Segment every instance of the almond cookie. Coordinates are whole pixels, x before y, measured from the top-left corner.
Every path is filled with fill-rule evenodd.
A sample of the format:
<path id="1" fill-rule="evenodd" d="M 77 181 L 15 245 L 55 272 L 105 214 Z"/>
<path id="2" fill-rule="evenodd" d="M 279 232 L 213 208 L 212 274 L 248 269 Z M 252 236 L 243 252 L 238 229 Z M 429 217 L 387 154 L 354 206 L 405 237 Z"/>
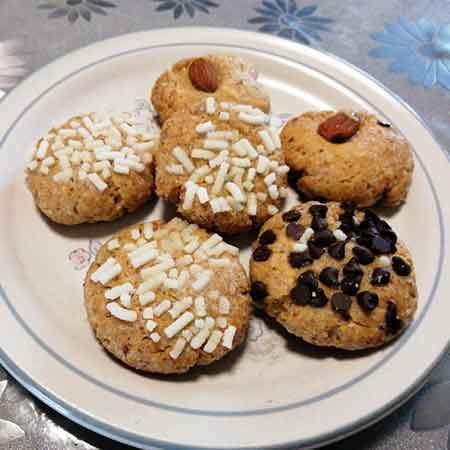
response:
<path id="1" fill-rule="evenodd" d="M 219 235 L 209 233 L 194 224 L 190 224 L 176 217 L 168 222 L 153 221 L 131 227 L 118 233 L 102 246 L 87 273 L 84 286 L 85 304 L 89 321 L 99 341 L 109 352 L 129 366 L 143 371 L 161 373 L 182 373 L 197 365 L 207 365 L 221 358 L 244 341 L 250 313 L 249 283 L 243 267 L 239 264 L 238 249 L 224 242 Z"/>
<path id="2" fill-rule="evenodd" d="M 283 198 L 286 194 L 287 179 L 286 175 L 289 169 L 284 163 L 278 134 L 274 127 L 266 125 L 269 119 L 265 113 L 248 105 L 221 102 L 217 103 L 213 97 L 207 97 L 202 107 L 197 108 L 199 112 L 193 115 L 187 111 L 179 111 L 164 123 L 161 133 L 161 145 L 156 155 L 156 189 L 158 195 L 176 204 L 179 212 L 188 220 L 204 227 L 226 233 L 237 233 L 247 231 L 260 225 L 271 216 L 277 213 Z"/>
<path id="3" fill-rule="evenodd" d="M 160 76 L 153 88 L 151 98 L 153 104 L 160 117 L 161 122 L 165 121 L 176 111 L 180 109 L 189 108 L 208 96 L 213 96 L 218 102 L 223 101 L 249 104 L 266 112 L 270 112 L 270 100 L 262 85 L 256 81 L 258 76 L 254 67 L 239 57 L 213 54 L 197 58 L 190 58 L 179 61 L 171 68 Z"/>
<path id="4" fill-rule="evenodd" d="M 417 292 L 413 265 L 410 254 L 387 223 L 370 210 L 360 211 L 350 202 L 341 204 L 334 202 L 323 204 L 308 202 L 276 215 L 265 223 L 254 246 L 250 265 L 252 285 L 251 295 L 255 303 L 293 334 L 315 345 L 336 347 L 349 350 L 355 350 L 379 346 L 393 339 L 404 330 L 413 319 L 417 306 Z"/>
<path id="5" fill-rule="evenodd" d="M 127 212 L 131 212 L 147 201 L 153 191 L 154 185 L 152 155 L 153 150 L 159 143 L 159 129 L 149 113 L 142 111 L 138 113 L 124 113 L 112 116 L 94 113 L 74 116 L 63 124 L 53 127 L 45 137 L 39 139 L 29 158 L 26 171 L 26 182 L 40 211 L 55 222 L 67 225 L 115 220 Z"/>
<path id="6" fill-rule="evenodd" d="M 405 200 L 411 181 L 414 165 L 411 148 L 407 141 L 398 131 L 388 124 L 378 121 L 374 115 L 362 112 L 350 115 L 328 111 L 322 112 L 308 112 L 290 120 L 281 132 L 281 140 L 286 162 L 297 175 L 296 182 L 297 188 L 310 198 L 318 198 L 337 201 L 353 201 L 362 207 L 370 206 L 378 202 L 389 207 L 398 205 Z"/>

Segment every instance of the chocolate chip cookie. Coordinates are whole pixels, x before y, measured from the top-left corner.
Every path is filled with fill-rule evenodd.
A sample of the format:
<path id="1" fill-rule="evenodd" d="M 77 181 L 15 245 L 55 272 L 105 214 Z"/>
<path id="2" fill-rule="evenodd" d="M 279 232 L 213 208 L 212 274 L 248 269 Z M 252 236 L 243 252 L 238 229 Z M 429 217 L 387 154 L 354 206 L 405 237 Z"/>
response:
<path id="1" fill-rule="evenodd" d="M 417 305 L 417 293 L 413 263 L 407 249 L 397 238 L 396 234 L 387 223 L 370 210 L 357 210 L 354 203 L 322 203 L 308 202 L 273 217 L 265 223 L 254 246 L 250 265 L 251 275 L 251 296 L 256 304 L 292 333 L 315 345 L 353 350 L 379 346 L 393 339 L 404 330 L 413 319 Z"/>

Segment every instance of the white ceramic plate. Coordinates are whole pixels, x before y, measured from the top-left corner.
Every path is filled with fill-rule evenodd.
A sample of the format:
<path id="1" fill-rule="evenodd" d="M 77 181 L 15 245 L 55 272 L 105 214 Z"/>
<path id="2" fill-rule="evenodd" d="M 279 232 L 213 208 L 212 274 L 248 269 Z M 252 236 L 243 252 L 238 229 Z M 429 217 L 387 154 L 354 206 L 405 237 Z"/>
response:
<path id="1" fill-rule="evenodd" d="M 107 40 L 76 51 L 36 72 L 0 103 L 0 294 L 0 356 L 2 364 L 35 395 L 69 418 L 106 436 L 144 448 L 281 448 L 285 446 L 317 446 L 358 430 L 390 411 L 417 388 L 445 348 L 450 337 L 448 322 L 450 289 L 446 234 L 449 227 L 450 202 L 444 200 L 450 189 L 447 158 L 417 116 L 383 87 L 351 65 L 310 48 L 265 35 L 224 29 L 193 28 L 149 31 Z M 256 65 L 272 97 L 274 111 L 294 114 L 310 109 L 337 108 L 365 108 L 376 112 L 399 127 L 415 147 L 416 169 L 408 202 L 389 218 L 411 249 L 416 262 L 420 295 L 419 308 L 415 322 L 397 342 L 376 352 L 354 354 L 316 349 L 296 339 L 287 339 L 259 318 L 253 320 L 246 347 L 215 365 L 181 377 L 167 378 L 141 375 L 123 367 L 101 350 L 86 321 L 81 287 L 85 267 L 100 242 L 123 226 L 150 217 L 170 216 L 170 210 L 159 201 L 118 222 L 107 225 L 66 227 L 51 225 L 35 209 L 23 181 L 24 156 L 36 138 L 47 131 L 50 123 L 78 111 L 108 107 L 130 108 L 135 98 L 146 97 L 156 77 L 177 59 L 206 52 L 232 53 L 245 57 Z M 248 247 L 243 253 L 244 263 L 248 258 Z"/>

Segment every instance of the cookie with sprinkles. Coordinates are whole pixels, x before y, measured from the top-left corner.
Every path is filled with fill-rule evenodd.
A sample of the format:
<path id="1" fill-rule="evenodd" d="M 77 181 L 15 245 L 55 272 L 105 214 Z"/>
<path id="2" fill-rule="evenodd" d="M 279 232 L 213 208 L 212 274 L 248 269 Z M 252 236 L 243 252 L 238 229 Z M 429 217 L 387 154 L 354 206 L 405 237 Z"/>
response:
<path id="1" fill-rule="evenodd" d="M 257 82 L 258 75 L 256 69 L 249 63 L 236 56 L 212 54 L 200 57 L 184 59 L 178 62 L 168 70 L 161 75 L 154 85 L 151 96 L 151 100 L 160 117 L 161 122 L 165 121 L 177 110 L 188 108 L 209 96 L 213 96 L 218 102 L 222 101 L 249 104 L 266 112 L 270 112 L 270 100 L 268 95 L 261 84 Z"/>
<path id="2" fill-rule="evenodd" d="M 254 304 L 261 308 L 293 334 L 315 345 L 354 350 L 380 346 L 398 336 L 413 319 L 417 306 L 417 293 L 414 269 L 410 253 L 387 223 L 370 210 L 362 211 L 349 202 L 341 204 L 335 202 L 323 203 L 308 202 L 297 206 L 287 212 L 277 214 L 265 223 L 254 246 L 250 264 L 251 280 L 251 294 Z"/>
<path id="3" fill-rule="evenodd" d="M 78 115 L 52 128 L 46 136 L 39 139 L 28 158 L 26 169 L 26 182 L 40 211 L 55 222 L 67 225 L 115 220 L 127 212 L 132 212 L 149 199 L 154 189 L 153 164 L 153 151 L 159 144 L 159 129 L 149 112 L 141 111 L 137 113 L 124 113 L 112 115 L 93 113 Z"/>
<path id="4" fill-rule="evenodd" d="M 143 371 L 159 373 L 182 373 L 197 365 L 207 365 L 219 359 L 242 343 L 245 337 L 250 314 L 249 282 L 245 272 L 239 261 L 238 249 L 226 243 L 219 235 L 209 233 L 195 225 L 174 217 L 170 222 L 153 221 L 134 226 L 117 233 L 102 246 L 87 273 L 84 285 L 85 301 L 88 318 L 98 340 L 109 352 L 129 366 Z"/>
<path id="5" fill-rule="evenodd" d="M 399 131 L 390 125 L 379 121 L 374 115 L 364 112 L 350 113 L 323 111 L 321 112 L 307 112 L 290 120 L 281 132 L 281 141 L 286 162 L 297 175 L 295 182 L 298 189 L 310 199 L 320 198 L 330 201 L 353 201 L 363 208 L 379 202 L 389 207 L 398 205 L 405 200 L 411 182 L 414 166 L 412 151 L 408 142 Z"/>
<path id="6" fill-rule="evenodd" d="M 260 110 L 248 105 L 218 102 L 211 96 L 199 105 L 196 115 L 186 111 L 178 111 L 164 123 L 161 133 L 161 145 L 156 155 L 156 188 L 158 195 L 176 204 L 180 214 L 190 221 L 206 228 L 226 233 L 235 233 L 244 232 L 260 225 L 271 216 L 278 212 L 283 199 L 287 194 L 287 173 L 289 169 L 284 163 L 277 131 L 274 127 L 268 125 L 268 116 Z"/>

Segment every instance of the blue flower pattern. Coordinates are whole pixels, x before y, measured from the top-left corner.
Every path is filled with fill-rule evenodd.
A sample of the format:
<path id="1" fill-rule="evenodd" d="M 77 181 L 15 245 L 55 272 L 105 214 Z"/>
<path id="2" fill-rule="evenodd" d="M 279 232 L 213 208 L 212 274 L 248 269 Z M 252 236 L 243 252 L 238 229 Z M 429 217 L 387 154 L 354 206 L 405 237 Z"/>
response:
<path id="1" fill-rule="evenodd" d="M 113 8 L 117 6 L 113 3 L 105 0 L 61 0 L 58 2 L 48 2 L 39 4 L 37 9 L 49 10 L 48 18 L 50 19 L 66 17 L 70 23 L 75 23 L 81 16 L 86 22 L 91 22 L 92 13 L 107 16 L 106 8 Z"/>
<path id="2" fill-rule="evenodd" d="M 318 7 L 317 5 L 309 5 L 299 9 L 296 0 L 274 0 L 276 1 L 262 0 L 262 7 L 254 8 L 260 15 L 247 21 L 252 24 L 262 24 L 258 31 L 276 34 L 281 37 L 292 39 L 309 46 L 314 40 L 321 41 L 321 37 L 319 33 L 322 31 L 330 31 L 329 25 L 334 21 L 329 18 L 314 15 Z"/>
<path id="3" fill-rule="evenodd" d="M 375 58 L 390 58 L 394 60 L 389 66 L 389 70 L 394 73 L 405 73 L 408 77 L 409 82 L 413 85 L 421 85 L 426 88 L 430 88 L 438 84 L 450 91 L 450 24 L 438 26 L 431 19 L 421 18 L 415 23 L 402 16 L 397 23 L 386 23 L 384 31 L 370 34 L 372 38 L 383 46 L 372 49 L 369 54 Z"/>
<path id="4" fill-rule="evenodd" d="M 220 5 L 212 1 L 208 0 L 152 0 L 160 4 L 156 7 L 156 11 L 162 11 L 173 10 L 173 15 L 174 19 L 178 19 L 185 12 L 192 18 L 194 17 L 196 11 L 200 11 L 204 13 L 209 14 L 209 8 L 216 8 Z"/>

